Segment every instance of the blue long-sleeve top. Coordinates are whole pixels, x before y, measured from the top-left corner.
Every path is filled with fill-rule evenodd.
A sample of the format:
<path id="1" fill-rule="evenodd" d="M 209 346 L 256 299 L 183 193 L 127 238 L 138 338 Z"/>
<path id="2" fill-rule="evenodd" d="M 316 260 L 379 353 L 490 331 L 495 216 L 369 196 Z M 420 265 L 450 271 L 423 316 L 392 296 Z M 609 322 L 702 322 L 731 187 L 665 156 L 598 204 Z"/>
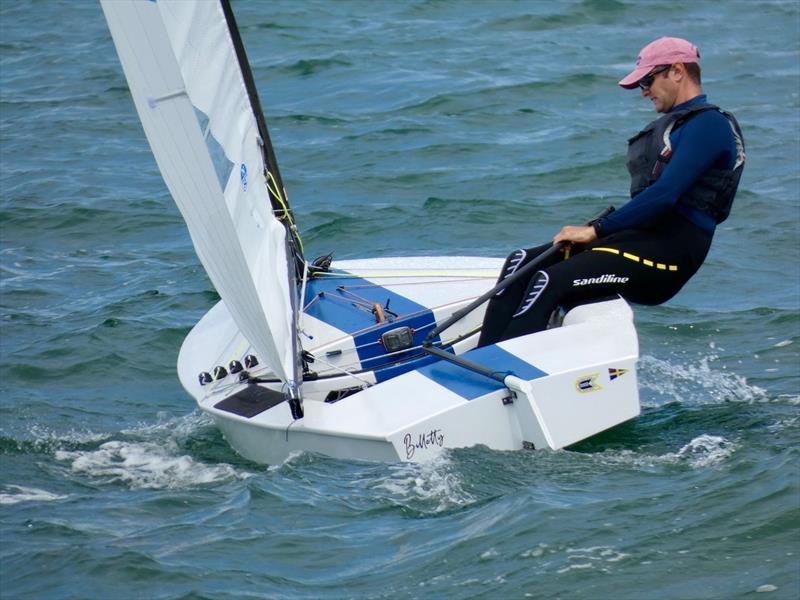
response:
<path id="1" fill-rule="evenodd" d="M 713 234 L 716 226 L 715 219 L 706 212 L 678 203 L 678 199 L 710 168 L 732 169 L 736 159 L 736 145 L 730 123 L 724 115 L 715 109 L 701 112 L 670 133 L 672 155 L 658 179 L 625 205 L 600 221 L 598 227 L 603 237 L 625 229 L 651 228 L 667 211 L 676 210 L 709 234 Z M 701 95 L 672 108 L 672 112 L 707 102 L 706 95 Z"/>

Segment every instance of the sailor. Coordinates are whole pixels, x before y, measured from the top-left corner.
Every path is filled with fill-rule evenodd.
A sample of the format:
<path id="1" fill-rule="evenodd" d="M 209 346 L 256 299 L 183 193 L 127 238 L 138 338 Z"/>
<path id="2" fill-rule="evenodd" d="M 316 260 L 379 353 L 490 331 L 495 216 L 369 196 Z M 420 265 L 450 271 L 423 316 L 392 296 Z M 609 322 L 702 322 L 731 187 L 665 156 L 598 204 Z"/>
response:
<path id="1" fill-rule="evenodd" d="M 494 296 L 488 304 L 479 342 L 481 346 L 545 329 L 556 310 L 620 295 L 628 301 L 648 305 L 661 304 L 674 296 L 700 267 L 710 248 L 716 225 L 728 217 L 745 161 L 743 135 L 734 116 L 709 103 L 701 85 L 698 47 L 681 38 L 663 37 L 645 46 L 638 56 L 634 70 L 618 83 L 623 89 L 640 89 L 643 97 L 650 100 L 661 116 L 628 141 L 627 165 L 631 178 L 631 200 L 617 211 L 586 226 L 565 225 L 555 236 L 552 243 L 564 243 L 565 252 L 557 253 L 536 272 L 523 277 Z M 536 248 L 516 250 L 507 258 L 499 279 L 504 280 L 551 246 L 547 244 Z"/>

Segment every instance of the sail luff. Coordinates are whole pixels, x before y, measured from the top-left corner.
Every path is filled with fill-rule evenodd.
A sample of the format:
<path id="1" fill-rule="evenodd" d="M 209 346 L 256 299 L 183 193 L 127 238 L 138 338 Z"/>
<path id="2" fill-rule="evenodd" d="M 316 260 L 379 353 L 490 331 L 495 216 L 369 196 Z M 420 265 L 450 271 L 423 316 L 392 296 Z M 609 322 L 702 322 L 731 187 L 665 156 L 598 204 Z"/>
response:
<path id="1" fill-rule="evenodd" d="M 263 145 L 265 164 L 268 171 L 274 178 L 277 185 L 277 191 L 283 194 L 283 198 L 277 199 L 274 190 L 268 188 L 269 196 L 275 211 L 280 211 L 285 207 L 291 215 L 291 210 L 288 206 L 288 201 L 274 150 L 263 113 L 259 97 L 252 72 L 237 23 L 229 0 L 219 0 L 224 14 L 233 46 L 241 71 L 243 80 Z"/>

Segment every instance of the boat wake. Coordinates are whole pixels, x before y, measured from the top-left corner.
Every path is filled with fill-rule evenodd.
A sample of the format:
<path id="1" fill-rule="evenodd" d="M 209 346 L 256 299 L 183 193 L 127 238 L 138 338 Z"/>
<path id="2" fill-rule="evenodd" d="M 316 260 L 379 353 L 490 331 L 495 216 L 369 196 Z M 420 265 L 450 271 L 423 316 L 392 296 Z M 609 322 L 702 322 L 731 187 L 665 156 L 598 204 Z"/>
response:
<path id="1" fill-rule="evenodd" d="M 717 369 L 713 364 L 718 357 L 712 355 L 701 358 L 698 363 L 681 364 L 649 356 L 641 356 L 639 363 L 639 382 L 641 390 L 651 392 L 642 395 L 642 407 L 657 407 L 670 402 L 678 402 L 694 405 L 710 405 L 731 402 L 756 403 L 770 401 L 767 390 L 747 382 L 746 378 L 733 372 Z"/>
<path id="2" fill-rule="evenodd" d="M 398 463 L 390 465 L 386 474 L 375 483 L 374 488 L 385 495 L 385 499 L 395 504 L 423 512 L 438 513 L 467 506 L 475 502 L 476 498 L 465 490 L 463 476 L 447 453 L 443 453 L 430 460 L 418 463 Z"/>
<path id="3" fill-rule="evenodd" d="M 121 483 L 132 489 L 181 489 L 217 483 L 247 477 L 230 465 L 225 464 L 211 465 L 202 463 L 187 455 L 180 455 L 176 443 L 110 441 L 103 444 L 97 450 L 76 452 L 58 451 L 55 456 L 57 460 L 69 463 L 72 472 L 106 484 Z"/>
<path id="4" fill-rule="evenodd" d="M 722 436 L 706 434 L 702 434 L 690 440 L 676 451 L 659 454 L 649 454 L 627 449 L 621 450 L 610 450 L 590 455 L 593 460 L 598 460 L 604 464 L 614 466 L 628 466 L 648 470 L 654 468 L 668 466 L 687 466 L 693 469 L 701 469 L 719 466 L 725 463 L 739 448 L 738 444 Z"/>
<path id="5" fill-rule="evenodd" d="M 314 497 L 329 507 L 334 497 L 352 510 L 367 511 L 373 510 L 382 511 L 388 508 L 398 508 L 424 516 L 454 510 L 474 503 L 477 499 L 465 489 L 464 470 L 451 457 L 450 452 L 445 451 L 428 460 L 416 463 L 393 463 L 341 460 L 306 451 L 294 453 L 279 465 L 270 466 L 266 471 L 270 474 L 268 487 L 284 501 L 292 501 L 296 499 L 293 492 L 300 490 L 304 498 Z M 319 489 L 325 489 L 324 497 L 319 497 Z"/>
<path id="6" fill-rule="evenodd" d="M 195 413 L 185 416 L 167 419 L 155 424 L 122 431 L 119 436 L 100 436 L 103 441 L 88 448 L 55 448 L 54 455 L 55 459 L 66 465 L 73 476 L 90 479 L 95 484 L 122 484 L 131 489 L 183 489 L 248 478 L 252 474 L 225 463 L 207 463 L 187 453 L 185 445 L 191 436 L 210 426 L 210 420 L 205 416 Z M 50 444 L 52 448 L 56 444 L 51 436 Z M 107 439 L 120 436 L 123 439 Z"/>

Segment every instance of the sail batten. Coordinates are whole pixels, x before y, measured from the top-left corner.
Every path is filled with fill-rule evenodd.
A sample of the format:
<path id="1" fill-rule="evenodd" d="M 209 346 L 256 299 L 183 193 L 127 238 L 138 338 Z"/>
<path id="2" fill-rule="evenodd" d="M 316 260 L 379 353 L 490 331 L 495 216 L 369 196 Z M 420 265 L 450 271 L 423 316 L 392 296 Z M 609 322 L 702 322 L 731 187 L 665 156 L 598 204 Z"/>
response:
<path id="1" fill-rule="evenodd" d="M 268 192 L 269 165 L 265 166 L 261 145 L 262 135 L 243 76 L 247 69 L 241 66 L 230 35 L 229 26 L 221 3 L 198 0 L 159 0 L 155 3 L 138 0 L 100 0 L 141 121 L 166 184 L 186 223 L 197 255 L 237 325 L 265 363 L 293 390 L 299 385 L 295 321 L 292 294 L 295 261 L 287 245 L 287 228 L 274 215 Z M 242 357 L 223 357 L 225 361 Z"/>

